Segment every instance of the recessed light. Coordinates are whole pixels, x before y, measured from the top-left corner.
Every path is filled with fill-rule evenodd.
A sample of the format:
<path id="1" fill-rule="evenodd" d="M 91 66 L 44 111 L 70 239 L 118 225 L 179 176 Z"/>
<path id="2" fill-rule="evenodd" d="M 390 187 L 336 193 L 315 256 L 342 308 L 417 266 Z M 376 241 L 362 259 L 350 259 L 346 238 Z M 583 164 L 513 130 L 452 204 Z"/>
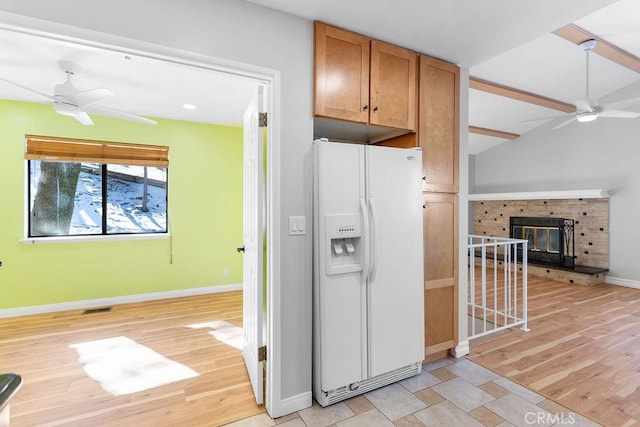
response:
<path id="1" fill-rule="evenodd" d="M 191 104 L 183 104 L 182 108 L 189 110 L 193 110 L 197 108 L 195 105 Z"/>

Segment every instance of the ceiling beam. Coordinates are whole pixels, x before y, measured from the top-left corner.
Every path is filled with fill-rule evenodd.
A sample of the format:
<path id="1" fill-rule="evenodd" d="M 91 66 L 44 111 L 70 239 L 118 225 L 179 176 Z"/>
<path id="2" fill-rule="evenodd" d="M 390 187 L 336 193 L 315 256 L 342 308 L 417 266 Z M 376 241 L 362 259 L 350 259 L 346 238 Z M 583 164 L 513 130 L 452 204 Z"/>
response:
<path id="1" fill-rule="evenodd" d="M 519 137 L 521 135 L 517 134 L 503 131 L 492 129 L 485 128 L 474 126 L 469 126 L 469 133 L 471 133 L 489 136 L 507 139 L 511 140 Z"/>
<path id="2" fill-rule="evenodd" d="M 596 46 L 591 50 L 595 53 L 609 60 L 634 71 L 640 73 L 640 58 L 624 50 L 573 24 L 569 24 L 554 31 L 552 33 L 577 45 L 579 45 L 585 41 L 593 39 L 597 41 Z"/>
<path id="3" fill-rule="evenodd" d="M 477 78 L 473 77 L 470 77 L 469 86 L 470 88 L 517 100 L 568 113 L 577 111 L 574 105 L 566 103 L 532 93 L 509 87 Z"/>

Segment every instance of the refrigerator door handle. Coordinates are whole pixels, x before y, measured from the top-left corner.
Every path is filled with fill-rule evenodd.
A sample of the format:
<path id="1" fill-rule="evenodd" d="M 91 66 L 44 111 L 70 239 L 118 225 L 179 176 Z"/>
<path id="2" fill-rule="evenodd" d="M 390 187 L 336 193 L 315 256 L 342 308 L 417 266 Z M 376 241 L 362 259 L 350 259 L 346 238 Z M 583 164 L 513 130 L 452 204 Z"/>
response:
<path id="1" fill-rule="evenodd" d="M 377 236 L 376 229 L 378 221 L 375 205 L 375 200 L 371 196 L 369 199 L 369 206 L 371 217 L 370 240 L 370 257 L 371 261 L 370 264 L 369 279 L 374 280 L 376 274 L 377 260 Z"/>
<path id="2" fill-rule="evenodd" d="M 361 213 L 363 220 L 363 229 L 362 236 L 363 242 L 361 243 L 361 247 L 363 251 L 362 258 L 362 264 L 361 283 L 365 284 L 368 278 L 370 265 L 368 245 L 369 245 L 369 232 L 370 234 L 369 216 L 365 198 L 361 196 L 360 201 L 360 207 Z"/>

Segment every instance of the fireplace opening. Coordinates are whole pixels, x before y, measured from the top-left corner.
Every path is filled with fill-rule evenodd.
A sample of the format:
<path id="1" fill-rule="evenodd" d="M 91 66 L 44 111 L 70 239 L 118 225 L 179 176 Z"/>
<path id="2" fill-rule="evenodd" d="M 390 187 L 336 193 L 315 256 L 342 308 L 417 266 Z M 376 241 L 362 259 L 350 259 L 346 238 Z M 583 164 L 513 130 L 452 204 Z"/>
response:
<path id="1" fill-rule="evenodd" d="M 574 220 L 562 218 L 536 217 L 510 217 L 510 238 L 523 239 L 528 241 L 527 255 L 529 263 L 534 264 L 571 268 L 575 267 Z"/>

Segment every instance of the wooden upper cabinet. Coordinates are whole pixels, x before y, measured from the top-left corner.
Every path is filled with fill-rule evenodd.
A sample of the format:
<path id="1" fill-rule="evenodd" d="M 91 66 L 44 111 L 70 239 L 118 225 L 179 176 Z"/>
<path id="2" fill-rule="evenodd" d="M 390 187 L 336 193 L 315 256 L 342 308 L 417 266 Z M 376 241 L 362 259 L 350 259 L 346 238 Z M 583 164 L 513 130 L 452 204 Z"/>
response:
<path id="1" fill-rule="evenodd" d="M 370 39 L 366 37 L 344 30 L 315 22 L 315 115 L 365 123 L 369 123 L 369 89 L 370 55 Z"/>
<path id="2" fill-rule="evenodd" d="M 380 125 L 411 130 L 416 130 L 416 81 L 417 55 L 412 51 L 372 39 L 371 46 L 370 98 L 371 102 L 370 123 Z"/>
<path id="3" fill-rule="evenodd" d="M 315 22 L 315 87 L 314 114 L 317 116 L 410 130 L 416 130 L 417 90 L 417 54 L 409 50 L 370 39 L 364 36 L 318 22 Z"/>
<path id="4" fill-rule="evenodd" d="M 434 192 L 457 193 L 459 189 L 458 179 L 459 155 L 459 68 L 453 64 L 421 55 L 419 59 L 419 128 L 418 133 L 419 145 L 422 149 L 423 161 L 423 174 L 425 178 L 424 191 Z"/>

